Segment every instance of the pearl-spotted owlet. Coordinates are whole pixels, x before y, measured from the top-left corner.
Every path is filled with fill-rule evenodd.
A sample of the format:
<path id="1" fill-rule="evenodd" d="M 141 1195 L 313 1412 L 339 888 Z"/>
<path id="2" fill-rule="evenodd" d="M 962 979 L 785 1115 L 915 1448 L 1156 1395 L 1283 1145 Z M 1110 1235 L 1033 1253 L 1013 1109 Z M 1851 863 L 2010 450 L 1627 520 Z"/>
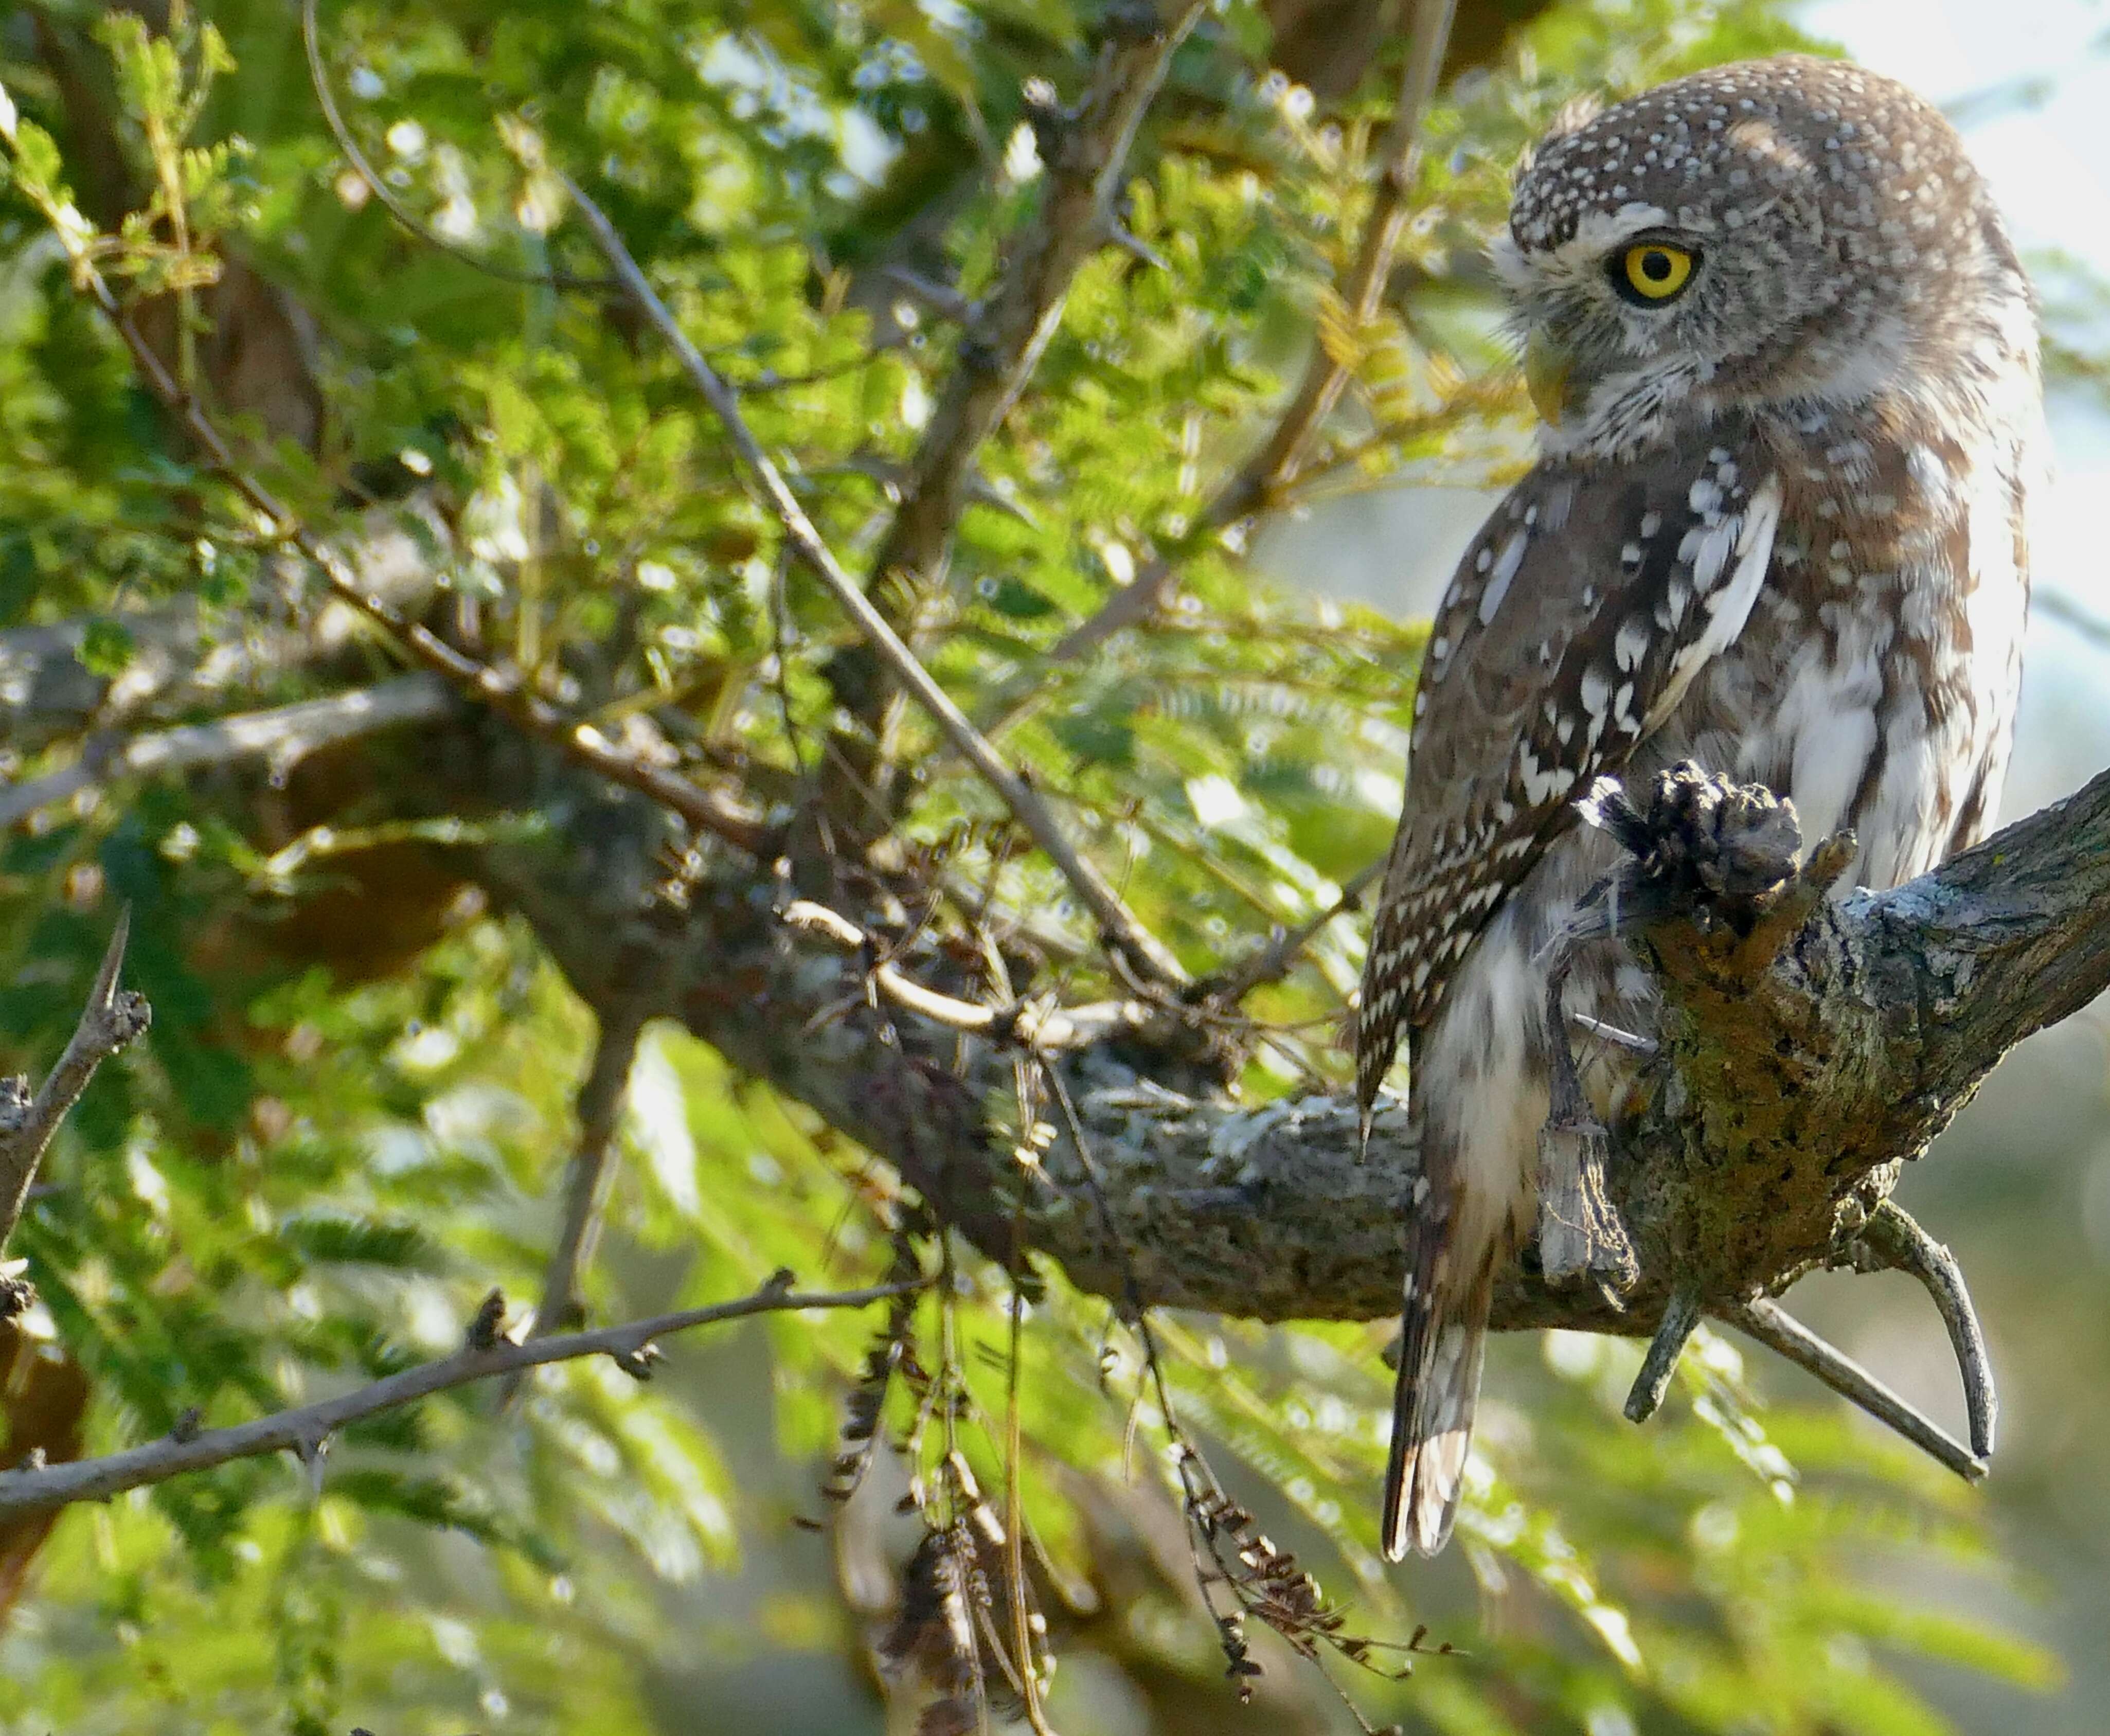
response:
<path id="1" fill-rule="evenodd" d="M 1433 619 L 1415 701 L 1406 797 L 1363 977 L 1355 1039 L 1365 1115 L 1402 1047 L 1422 1176 L 1408 1211 L 1405 1314 L 1383 1538 L 1388 1557 L 1440 1549 L 1450 1532 L 1465 1467 L 1493 1276 L 1534 1226 L 1539 1131 L 1549 1112 L 1548 945 L 1611 861 L 1610 841 L 1578 824 L 1572 805 L 1601 773 L 1640 780 L 1681 759 L 1793 799 L 1807 838 L 1853 827 L 1859 850 L 1844 885 L 1895 886 L 1976 840 L 1994 812 L 2010 748 L 2027 601 L 2027 514 L 2046 461 L 2033 295 L 2000 218 L 1948 122 L 1899 84 L 1845 64 L 1790 56 L 1686 76 L 1555 132 L 1523 169 L 1494 257 L 1525 344 L 1526 374 L 1544 419 L 1537 463 L 1474 538 Z M 1650 981 L 1610 940 L 1577 955 L 1567 1004 L 1605 1025 L 1646 1034 L 1653 1020 Z M 1584 1049 L 1584 1085 L 1596 1105 L 1614 1102 L 1633 1062 Z"/>

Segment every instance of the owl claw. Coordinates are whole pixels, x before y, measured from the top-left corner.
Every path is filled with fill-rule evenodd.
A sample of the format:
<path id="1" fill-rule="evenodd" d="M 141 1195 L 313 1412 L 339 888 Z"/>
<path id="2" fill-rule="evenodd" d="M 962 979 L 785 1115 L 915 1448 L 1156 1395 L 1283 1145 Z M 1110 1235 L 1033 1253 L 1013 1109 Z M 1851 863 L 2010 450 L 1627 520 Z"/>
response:
<path id="1" fill-rule="evenodd" d="M 1570 954 L 1563 954 L 1549 972 L 1547 1024 L 1551 1097 L 1548 1120 L 1540 1133 L 1537 1233 L 1542 1270 L 1547 1282 L 1558 1287 L 1587 1277 L 1612 1303 L 1635 1283 L 1638 1263 L 1605 1180 L 1610 1145 L 1607 1131 L 1588 1113 L 1567 1038 L 1563 1001 Z"/>

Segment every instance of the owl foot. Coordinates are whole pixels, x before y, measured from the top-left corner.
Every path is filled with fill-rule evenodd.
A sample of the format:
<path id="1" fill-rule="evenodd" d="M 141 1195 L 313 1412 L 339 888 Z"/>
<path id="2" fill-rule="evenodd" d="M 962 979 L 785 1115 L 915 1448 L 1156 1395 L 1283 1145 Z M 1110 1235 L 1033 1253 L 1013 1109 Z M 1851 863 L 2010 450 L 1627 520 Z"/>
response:
<path id="1" fill-rule="evenodd" d="M 1562 999 L 1572 954 L 1565 950 L 1555 959 L 1548 975 L 1547 1015 L 1551 1086 L 1548 1120 L 1539 1133 L 1537 1235 L 1542 1270 L 1547 1283 L 1558 1286 L 1587 1278 L 1614 1309 L 1638 1276 L 1637 1262 L 1622 1221 L 1610 1196 L 1605 1174 L 1610 1154 L 1609 1135 L 1587 1110 L 1568 1039 Z"/>

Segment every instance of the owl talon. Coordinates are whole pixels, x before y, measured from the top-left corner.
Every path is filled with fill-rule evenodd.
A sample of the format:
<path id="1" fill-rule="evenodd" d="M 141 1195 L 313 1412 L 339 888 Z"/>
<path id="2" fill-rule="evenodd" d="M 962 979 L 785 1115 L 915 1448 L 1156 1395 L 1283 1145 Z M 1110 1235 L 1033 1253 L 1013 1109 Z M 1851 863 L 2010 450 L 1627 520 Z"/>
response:
<path id="1" fill-rule="evenodd" d="M 1539 1135 L 1537 1235 L 1542 1271 L 1547 1283 L 1559 1287 L 1587 1277 L 1610 1299 L 1632 1288 L 1637 1276 L 1637 1261 L 1606 1185 L 1605 1171 L 1610 1155 L 1610 1135 L 1588 1113 L 1567 1036 L 1563 999 L 1572 953 L 1564 952 L 1549 970 L 1546 1022 L 1551 1078 L 1549 1117 Z"/>

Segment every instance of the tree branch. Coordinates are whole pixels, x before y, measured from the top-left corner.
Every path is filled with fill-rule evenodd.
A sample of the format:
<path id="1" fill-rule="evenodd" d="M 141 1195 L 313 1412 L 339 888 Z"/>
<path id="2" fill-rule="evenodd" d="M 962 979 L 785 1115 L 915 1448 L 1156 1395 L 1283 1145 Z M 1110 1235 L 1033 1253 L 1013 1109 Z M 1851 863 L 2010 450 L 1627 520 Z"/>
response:
<path id="1" fill-rule="evenodd" d="M 11 824 L 43 807 L 117 778 L 260 757 L 283 767 L 319 747 L 383 731 L 407 723 L 432 720 L 445 714 L 455 702 L 451 688 L 432 674 L 419 672 L 364 688 L 262 711 L 235 714 L 205 723 L 143 733 L 113 746 L 89 746 L 71 766 L 40 778 L 0 787 L 0 826 Z"/>
<path id="2" fill-rule="evenodd" d="M 1905 887 L 1818 902 L 1783 933 L 1697 932 L 1690 916 L 1664 915 L 1633 937 L 1665 985 L 1662 1042 L 1641 1076 L 1647 1104 L 1618 1135 L 1610 1190 L 1634 1246 L 1639 1276 L 1619 1312 L 1594 1288 L 1555 1289 L 1520 1263 L 1498 1280 L 1494 1319 L 1501 1328 L 1559 1326 L 1648 1336 L 1680 1284 L 1718 1315 L 1841 1259 L 1871 1209 L 2008 1048 L 2110 987 L 2110 773 Z M 1315 1096 L 1253 1108 L 1227 1099 L 1196 1054 L 1161 1032 L 1127 1033 L 1064 1060 L 1103 1179 L 1109 1214 L 1103 1224 L 1066 1140 L 1047 1154 L 1047 1183 L 1017 1217 L 1026 1247 L 1057 1262 L 1083 1289 L 1119 1299 L 1131 1271 L 1141 1302 L 1263 1318 L 1388 1317 L 1397 1307 L 1401 1212 L 1419 1170 L 1401 1110 L 1382 1106 L 1363 1154 L 1351 1099 Z M 1012 1075 L 1008 1054 L 893 1005 L 882 1018 L 863 1006 L 864 960 L 789 944 L 782 926 L 731 877 L 700 887 L 679 928 L 660 932 L 668 954 L 664 1012 L 891 1164 L 993 1258 L 1011 1257 L 1014 1164 L 987 1130 Z M 659 836 L 643 814 L 597 822 L 595 850 L 561 852 L 533 842 L 491 846 L 480 858 L 485 884 L 527 917 L 568 975 L 591 999 L 606 986 L 612 931 L 666 920 L 639 913 Z M 944 955 L 928 940 L 892 962 L 923 983 L 949 981 Z"/>
<path id="3" fill-rule="evenodd" d="M 437 232 L 419 219 L 371 164 L 344 120 L 331 88 L 323 55 L 315 0 L 301 0 L 301 28 L 310 85 L 326 127 L 343 156 L 371 195 L 400 227 L 424 245 L 497 282 L 592 292 L 614 290 L 617 286 L 609 280 L 582 279 L 566 273 L 547 270 L 523 270 L 488 260 Z"/>
<path id="4" fill-rule="evenodd" d="M 1028 1000 L 991 1006 L 939 992 L 917 981 L 893 963 L 876 958 L 873 938 L 839 913 L 813 902 L 795 900 L 782 913 L 787 925 L 804 933 L 818 936 L 845 950 L 873 955 L 869 979 L 875 990 L 892 1004 L 949 1029 L 1046 1054 L 1083 1049 L 1123 1032 L 1140 1032 L 1161 1020 L 1150 1007 L 1133 1000 L 1098 1003 L 1065 1009 Z"/>
<path id="5" fill-rule="evenodd" d="M 578 1326 L 584 1317 L 577 1292 L 579 1276 L 591 1261 L 613 1172 L 611 1163 L 627 1086 L 645 1020 L 627 1003 L 604 1013 L 591 1067 L 575 1100 L 579 1137 L 567 1173 L 563 1221 L 552 1249 L 529 1336 L 538 1339 Z"/>
<path id="6" fill-rule="evenodd" d="M 1949 1249 L 1928 1235 L 1894 1199 L 1886 1199 L 1876 1209 L 1857 1242 L 1857 1264 L 1869 1269 L 1893 1269 L 1910 1274 L 1927 1289 L 1941 1315 L 1956 1358 L 1964 1390 L 1972 1454 L 1979 1461 L 1989 1460 L 1995 1448 L 1998 1403 L 1984 1332 L 1973 1308 L 1960 1264 Z"/>
<path id="7" fill-rule="evenodd" d="M 1966 1481 L 1981 1481 L 1989 1470 L 1985 1459 L 1972 1453 L 1854 1361 L 1836 1350 L 1769 1299 L 1760 1299 L 1743 1307 L 1726 1308 L 1721 1316 L 1751 1337 L 1806 1371 L 1909 1440 Z"/>
<path id="8" fill-rule="evenodd" d="M 1047 187 L 1035 215 L 1009 241 L 999 283 L 976 309 L 960 344 L 958 358 L 912 462 L 898 510 L 873 562 L 874 575 L 926 574 L 940 567 L 965 505 L 972 456 L 1022 392 L 1057 324 L 1072 279 L 1084 261 L 1120 234 L 1114 209 L 1137 129 L 1162 83 L 1173 55 L 1205 8 L 1193 0 L 1180 0 L 1169 23 L 1152 0 L 1114 0 L 1089 88 L 1074 112 L 1048 114 L 1041 135 Z"/>
<path id="9" fill-rule="evenodd" d="M 0 1472 L 0 1521 L 89 1499 L 99 1499 L 238 1459 L 290 1449 L 310 1462 L 329 1438 L 353 1422 L 410 1404 L 436 1393 L 547 1364 L 606 1353 L 631 1373 L 646 1376 L 654 1340 L 678 1332 L 761 1313 L 816 1308 L 862 1308 L 921 1287 L 925 1280 L 835 1293 L 800 1294 L 790 1290 L 788 1273 L 748 1297 L 602 1329 L 513 1343 L 466 1344 L 460 1351 L 332 1398 L 226 1428 L 174 1435 L 108 1456 L 37 1468 Z"/>
<path id="10" fill-rule="evenodd" d="M 1456 0 L 1413 0 L 1408 53 L 1394 116 L 1385 141 L 1379 180 L 1355 259 L 1337 291 L 1359 324 L 1366 324 L 1379 313 L 1399 242 L 1407 221 L 1425 121 L 1448 39 Z M 1220 532 L 1264 508 L 1270 496 L 1293 478 L 1309 444 L 1347 385 L 1352 374 L 1315 340 L 1302 379 L 1263 443 L 1202 507 L 1190 539 Z M 1130 583 L 1112 593 L 1098 611 L 1066 635 L 1048 655 L 1053 663 L 1079 659 L 1124 628 L 1138 624 L 1156 610 L 1176 569 L 1176 560 L 1161 556 L 1150 561 Z"/>
<path id="11" fill-rule="evenodd" d="M 244 465 L 201 401 L 184 388 L 111 291 L 89 248 L 94 229 L 76 209 L 53 205 L 43 211 L 67 252 L 74 282 L 111 323 L 126 346 L 143 382 L 179 424 L 216 474 L 268 522 L 273 537 L 297 548 L 319 570 L 334 593 L 374 623 L 409 657 L 446 679 L 468 697 L 501 714 L 517 727 L 557 746 L 566 757 L 612 782 L 658 800 L 696 827 L 754 855 L 773 856 L 777 835 L 738 804 L 617 746 L 590 723 L 579 721 L 533 691 L 525 680 L 483 664 L 433 633 L 362 581 L 348 563 L 286 506 Z"/>
<path id="12" fill-rule="evenodd" d="M 1098 923 L 1104 937 L 1144 979 L 1170 987 L 1184 984 L 1188 976 L 1176 959 L 1130 911 L 1108 882 L 1072 845 L 1040 796 L 1006 762 L 918 660 L 895 630 L 842 567 L 743 418 L 736 394 L 690 341 L 606 215 L 575 184 L 564 183 L 605 257 L 638 310 L 666 342 L 696 388 L 713 410 L 795 551 L 831 594 L 897 678 L 1046 854 Z"/>
<path id="13" fill-rule="evenodd" d="M 32 1097 L 25 1078 L 0 1080 L 0 1249 L 4 1249 L 20 1218 L 41 1159 L 63 1118 L 79 1099 L 102 1061 L 125 1049 L 148 1028 L 152 1013 L 143 995 L 118 988 L 129 931 L 129 910 L 119 918 L 74 1034 L 49 1076 Z"/>

